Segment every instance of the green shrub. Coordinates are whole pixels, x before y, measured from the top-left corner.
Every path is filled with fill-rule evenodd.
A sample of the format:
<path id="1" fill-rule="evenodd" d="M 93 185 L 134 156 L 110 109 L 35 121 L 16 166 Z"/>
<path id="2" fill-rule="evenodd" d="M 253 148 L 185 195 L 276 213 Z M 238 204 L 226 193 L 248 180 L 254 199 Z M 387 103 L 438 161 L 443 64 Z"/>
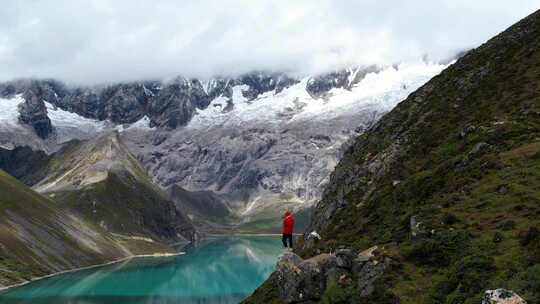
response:
<path id="1" fill-rule="evenodd" d="M 447 213 L 443 216 L 442 221 L 443 223 L 447 225 L 452 225 L 459 222 L 459 220 L 456 215 L 455 215 L 451 213 Z"/>
<path id="2" fill-rule="evenodd" d="M 464 251 L 468 247 L 469 235 L 463 231 L 444 231 L 434 235 L 433 237 L 426 239 L 405 247 L 402 251 L 403 255 L 408 259 L 413 261 L 418 264 L 423 265 L 428 265 L 440 267 L 446 266 L 450 264 L 452 260 L 458 257 L 460 253 Z"/>
<path id="3" fill-rule="evenodd" d="M 505 221 L 501 224 L 497 226 L 498 229 L 502 229 L 503 231 L 507 231 L 515 229 L 516 225 L 516 222 L 512 220 L 509 220 Z"/>
<path id="4" fill-rule="evenodd" d="M 540 264 L 537 264 L 532 267 L 529 268 L 526 272 L 523 279 L 526 284 L 526 288 L 538 296 L 540 296 Z"/>
<path id="5" fill-rule="evenodd" d="M 525 247 L 528 255 L 528 259 L 530 263 L 540 263 L 540 230 L 536 227 L 532 227 L 526 231 L 522 231 L 519 235 L 520 239 L 520 244 Z"/>
<path id="6" fill-rule="evenodd" d="M 536 227 L 532 227 L 525 231 L 520 233 L 520 244 L 524 246 L 527 246 L 540 238 L 540 230 Z"/>
<path id="7" fill-rule="evenodd" d="M 341 287 L 336 283 L 332 281 L 326 289 L 321 299 L 321 303 L 326 304 L 342 304 L 357 303 L 360 301 L 359 296 L 359 292 L 355 288 L 351 287 Z"/>
<path id="8" fill-rule="evenodd" d="M 495 232 L 495 233 L 493 237 L 493 242 L 496 243 L 500 243 L 503 239 L 503 235 L 499 232 Z"/>
<path id="9" fill-rule="evenodd" d="M 452 304 L 463 303 L 463 299 L 469 298 L 483 291 L 488 286 L 485 286 L 491 274 L 495 269 L 495 262 L 493 258 L 483 255 L 470 255 L 454 263 L 441 279 L 437 282 L 432 289 L 430 296 L 431 303 L 443 303 Z"/>

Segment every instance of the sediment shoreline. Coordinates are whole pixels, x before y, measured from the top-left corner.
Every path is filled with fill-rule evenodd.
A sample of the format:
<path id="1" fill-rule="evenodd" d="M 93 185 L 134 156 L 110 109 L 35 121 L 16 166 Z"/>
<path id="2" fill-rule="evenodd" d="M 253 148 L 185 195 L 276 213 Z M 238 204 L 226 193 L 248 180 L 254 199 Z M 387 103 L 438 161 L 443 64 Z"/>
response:
<path id="1" fill-rule="evenodd" d="M 10 289 L 23 286 L 33 282 L 64 274 L 69 273 L 90 269 L 106 266 L 123 262 L 133 259 L 139 258 L 158 257 L 169 257 L 183 255 L 186 253 L 184 252 L 179 252 L 177 253 L 165 253 L 149 254 L 135 255 L 126 257 L 103 263 L 81 267 L 76 268 L 57 272 L 53 273 L 43 276 L 34 278 L 30 280 L 15 284 L 7 286 L 0 287 L 0 293 Z"/>
<path id="2" fill-rule="evenodd" d="M 164 253 L 150 254 L 134 255 L 99 264 L 92 265 L 56 272 L 43 276 L 37 277 L 33 279 L 19 283 L 11 285 L 0 287 L 0 292 L 4 292 L 9 289 L 23 286 L 33 282 L 68 273 L 95 268 L 106 266 L 119 263 L 133 259 L 137 258 L 160 257 L 166 257 L 184 255 L 186 252 L 180 252 L 176 253 Z M 254 237 L 259 236 L 264 237 L 277 236 L 281 236 L 281 234 L 263 233 L 258 234 L 256 233 L 235 233 L 233 234 L 205 234 L 205 236 L 202 240 L 205 238 L 234 237 L 236 236 L 241 237 Z M 174 245 L 182 244 L 184 242 L 180 242 Z M 303 234 L 293 234 L 297 236 Z"/>

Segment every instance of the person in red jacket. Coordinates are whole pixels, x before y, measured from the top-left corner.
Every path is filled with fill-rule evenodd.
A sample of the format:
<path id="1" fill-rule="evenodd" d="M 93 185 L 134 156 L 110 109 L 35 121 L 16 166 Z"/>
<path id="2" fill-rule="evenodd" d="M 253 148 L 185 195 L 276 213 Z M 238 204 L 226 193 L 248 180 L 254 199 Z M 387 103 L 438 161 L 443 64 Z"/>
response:
<path id="1" fill-rule="evenodd" d="M 282 239 L 283 247 L 292 249 L 293 245 L 293 239 L 294 221 L 294 217 L 292 213 L 289 209 L 287 209 L 284 215 L 283 222 Z"/>

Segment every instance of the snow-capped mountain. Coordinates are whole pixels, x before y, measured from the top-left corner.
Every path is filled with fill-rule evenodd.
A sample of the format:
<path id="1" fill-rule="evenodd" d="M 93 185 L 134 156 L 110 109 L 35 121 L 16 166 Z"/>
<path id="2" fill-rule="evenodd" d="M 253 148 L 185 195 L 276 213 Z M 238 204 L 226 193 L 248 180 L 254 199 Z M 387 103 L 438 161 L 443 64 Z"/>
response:
<path id="1" fill-rule="evenodd" d="M 351 68 L 312 77 L 295 78 L 282 73 L 253 73 L 233 78 L 224 77 L 206 80 L 190 79 L 181 77 L 169 82 L 152 81 L 87 88 L 72 88 L 58 82 L 49 80 L 16 81 L 0 85 L 0 145 L 7 147 L 26 145 L 50 152 L 57 150 L 62 144 L 72 139 L 87 139 L 101 132 L 117 129 L 122 140 L 160 186 L 167 188 L 175 186 L 191 191 L 211 191 L 222 199 L 230 212 L 244 221 L 262 220 L 275 216 L 285 206 L 308 206 L 320 197 L 322 190 L 348 141 L 355 137 L 407 96 L 445 68 L 444 64 L 417 62 L 384 67 Z"/>

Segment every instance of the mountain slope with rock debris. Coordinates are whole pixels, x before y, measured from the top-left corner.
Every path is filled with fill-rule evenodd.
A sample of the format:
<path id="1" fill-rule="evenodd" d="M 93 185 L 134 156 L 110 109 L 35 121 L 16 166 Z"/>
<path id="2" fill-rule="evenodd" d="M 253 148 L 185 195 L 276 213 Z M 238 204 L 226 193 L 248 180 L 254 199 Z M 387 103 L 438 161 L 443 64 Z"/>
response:
<path id="1" fill-rule="evenodd" d="M 296 249 L 301 256 L 312 259 L 320 253 L 331 251 L 334 262 L 326 259 L 327 268 L 320 266 L 308 268 L 291 261 L 287 267 L 298 270 L 290 272 L 281 267 L 246 303 L 370 303 L 507 303 L 505 299 L 512 299 L 519 303 L 540 303 L 540 189 L 537 185 L 540 177 L 540 11 L 537 11 L 478 48 L 469 52 L 454 64 L 416 91 L 357 139 L 346 152 L 332 174 L 321 201 L 315 207 L 311 222 L 302 242 Z M 388 262 L 389 267 L 370 278 L 362 277 L 364 266 L 356 270 L 347 263 L 339 263 L 340 255 L 351 256 L 342 260 L 358 264 L 362 251 L 376 244 L 379 249 L 369 260 L 379 264 Z M 280 289 L 294 277 L 305 283 L 297 287 L 305 291 L 302 295 L 282 295 Z M 312 231 L 318 232 L 322 239 L 312 238 Z M 372 284 L 372 289 L 366 293 L 366 283 Z"/>
<path id="2" fill-rule="evenodd" d="M 52 154 L 73 140 L 88 140 L 104 132 L 118 131 L 121 139 L 154 181 L 163 189 L 178 187 L 190 192 L 208 192 L 214 200 L 208 204 L 221 204 L 220 210 L 228 212 L 227 218 L 235 219 L 233 224 L 268 231 L 278 228 L 274 223 L 285 207 L 306 211 L 318 200 L 332 170 L 352 138 L 360 134 L 410 93 L 441 71 L 447 64 L 419 61 L 390 66 L 353 67 L 310 77 L 292 77 L 282 73 L 257 72 L 233 77 L 223 77 L 204 80 L 179 77 L 170 81 L 149 81 L 88 87 L 74 87 L 52 80 L 19 80 L 0 84 L 0 147 L 7 149 L 26 146 Z M 213 215 L 193 212 L 194 220 L 201 222 Z"/>

